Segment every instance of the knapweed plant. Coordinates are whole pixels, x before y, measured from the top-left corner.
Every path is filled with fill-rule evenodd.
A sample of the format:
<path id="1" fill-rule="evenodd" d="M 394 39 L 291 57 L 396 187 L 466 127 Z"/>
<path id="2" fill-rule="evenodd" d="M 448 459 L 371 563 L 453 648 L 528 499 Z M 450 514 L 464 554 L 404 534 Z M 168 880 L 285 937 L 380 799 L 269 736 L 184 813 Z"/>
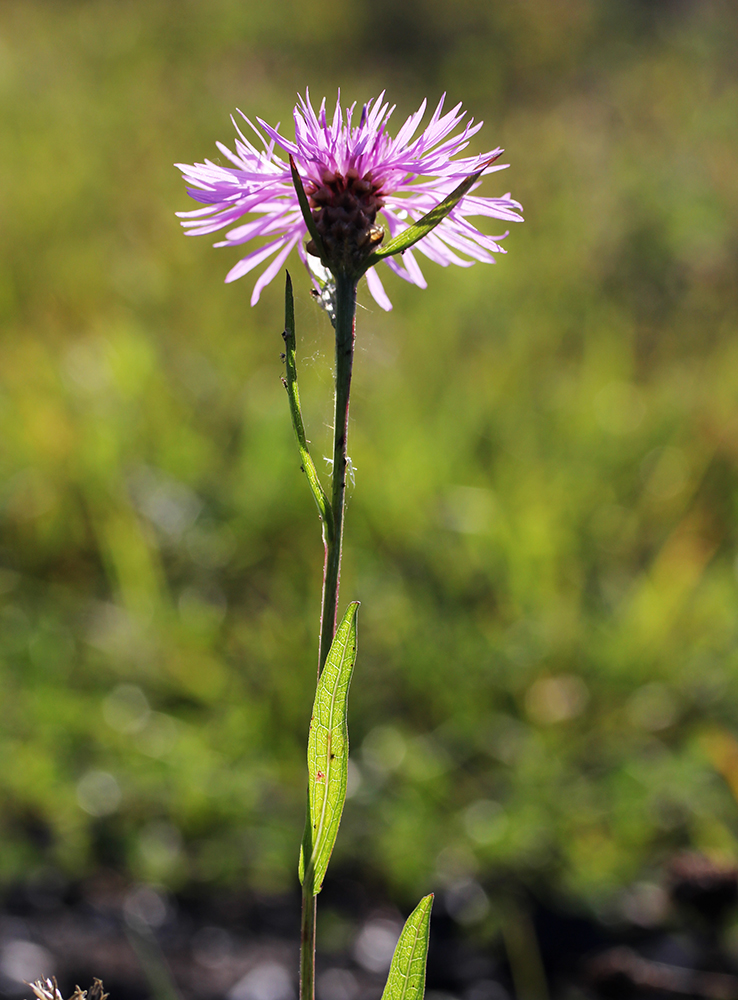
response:
<path id="1" fill-rule="evenodd" d="M 520 221 L 520 205 L 507 194 L 493 198 L 474 194 L 483 176 L 505 168 L 497 163 L 502 149 L 459 158 L 483 123 L 464 122 L 460 104 L 444 114 L 442 97 L 425 128 L 417 134 L 426 110 L 425 101 L 392 138 L 387 129 L 392 110 L 381 95 L 358 111 L 355 104 L 343 111 L 339 98 L 330 119 L 323 101 L 316 115 L 307 93 L 294 109 L 295 140 L 291 140 L 257 117 L 261 131 L 242 115 L 254 143 L 236 122 L 235 153 L 220 142 L 217 147 L 230 166 L 210 162 L 178 166 L 200 208 L 180 214 L 188 235 L 209 234 L 230 226 L 219 246 L 240 246 L 262 236 L 267 242 L 250 251 L 227 274 L 228 283 L 270 261 L 255 283 L 250 303 L 256 304 L 263 288 L 277 275 L 294 247 L 309 271 L 315 297 L 328 313 L 335 332 L 335 408 L 331 489 L 325 490 L 310 455 L 301 413 L 297 379 L 293 296 L 290 275 L 286 275 L 284 344 L 285 384 L 300 457 L 321 521 L 325 552 L 318 654 L 318 680 L 308 738 L 307 814 L 299 861 L 302 901 L 300 988 L 302 1000 L 313 1000 L 316 905 L 337 836 L 346 795 L 348 768 L 347 698 L 357 651 L 357 602 L 351 603 L 339 621 L 339 592 L 348 456 L 349 402 L 354 352 L 357 285 L 364 275 L 373 299 L 385 310 L 392 309 L 376 267 L 383 262 L 403 279 L 424 288 L 427 284 L 412 248 L 437 264 L 467 267 L 475 261 L 492 263 L 504 236 L 486 236 L 470 223 L 468 216 L 485 216 L 506 221 Z M 383 1000 L 421 1000 L 423 994 L 432 894 L 424 897 L 405 923 L 390 968 Z"/>

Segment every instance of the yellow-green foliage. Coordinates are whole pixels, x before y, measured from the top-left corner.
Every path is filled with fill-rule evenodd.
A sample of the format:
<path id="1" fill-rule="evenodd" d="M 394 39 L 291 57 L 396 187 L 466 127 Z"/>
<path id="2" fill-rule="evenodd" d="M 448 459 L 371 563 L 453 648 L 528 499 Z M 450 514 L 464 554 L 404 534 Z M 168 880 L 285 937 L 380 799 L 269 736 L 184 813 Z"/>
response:
<path id="1" fill-rule="evenodd" d="M 655 865 L 675 844 L 734 854 L 738 673 L 735 557 L 738 442 L 738 96 L 735 7 L 732 3 L 595 0 L 256 2 L 239 0 L 5 0 L 0 28 L 0 350 L 1 477 L 0 879 L 24 878 L 49 863 L 77 873 L 104 862 L 157 881 L 228 880 L 274 889 L 293 882 L 304 807 L 304 749 L 315 675 L 321 548 L 315 509 L 301 474 L 282 385 L 282 286 L 275 281 L 252 311 L 249 279 L 222 285 L 237 255 L 182 236 L 173 212 L 192 207 L 171 164 L 216 156 L 215 139 L 231 142 L 234 108 L 288 125 L 296 89 L 360 100 L 387 88 L 398 119 L 444 90 L 487 122 L 475 150 L 503 144 L 512 169 L 485 180 L 485 194 L 511 190 L 527 210 L 496 267 L 427 268 L 427 291 L 386 279 L 396 309 L 387 316 L 362 295 L 350 449 L 357 476 L 348 509 L 343 601 L 362 600 L 362 641 L 349 718 L 354 769 L 333 866 L 352 856 L 377 869 L 409 900 L 452 877 L 509 870 L 595 900 Z M 329 448 L 331 332 L 294 261 L 302 406 L 319 472 Z"/>

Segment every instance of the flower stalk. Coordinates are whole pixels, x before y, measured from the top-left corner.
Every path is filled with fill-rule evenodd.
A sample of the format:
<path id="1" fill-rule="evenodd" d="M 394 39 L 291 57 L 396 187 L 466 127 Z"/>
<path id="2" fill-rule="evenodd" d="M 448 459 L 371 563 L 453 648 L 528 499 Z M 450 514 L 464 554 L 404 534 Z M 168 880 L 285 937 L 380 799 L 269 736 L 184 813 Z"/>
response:
<path id="1" fill-rule="evenodd" d="M 321 606 L 321 617 L 318 664 L 318 678 L 322 671 L 336 633 L 337 626 L 348 457 L 347 453 L 349 410 L 355 339 L 356 278 L 340 275 L 336 278 L 335 349 L 335 392 L 331 505 L 328 514 L 330 521 L 324 527 L 325 556 Z M 317 898 L 314 892 L 314 873 L 311 859 L 311 818 L 308 804 L 305 837 L 303 847 L 306 864 L 302 889 L 301 941 L 300 966 L 300 1000 L 314 1000 L 315 978 L 315 942 Z"/>
<path id="2" fill-rule="evenodd" d="M 325 556 L 324 561 L 318 665 L 319 680 L 335 636 L 337 625 L 348 456 L 347 451 L 350 396 L 354 351 L 357 278 L 340 274 L 335 279 L 335 393 L 332 482 L 332 497 L 330 502 L 320 482 L 309 451 L 301 411 L 297 378 L 293 296 L 291 279 L 287 273 L 285 288 L 285 327 L 284 331 L 286 376 L 282 380 L 288 394 L 291 416 L 302 464 L 322 522 Z M 316 905 L 310 800 L 308 805 L 303 843 L 305 870 L 303 875 L 300 955 L 300 1000 L 314 1000 Z"/>
<path id="3" fill-rule="evenodd" d="M 319 674 L 323 667 L 336 631 L 339 596 L 348 455 L 347 450 L 350 395 L 355 341 L 355 319 L 357 280 L 351 276 L 339 275 L 336 280 L 335 363 L 335 393 L 331 507 L 333 520 L 330 542 L 326 547 L 326 553 L 321 610 L 321 630 L 319 652 Z"/>
<path id="4" fill-rule="evenodd" d="M 317 908 L 317 897 L 314 893 L 314 875 L 312 863 L 308 862 L 303 880 L 302 894 L 301 928 L 300 951 L 300 988 L 299 992 L 300 1000 L 315 1000 L 315 944 Z M 310 811 L 308 803 L 308 813 L 306 823 L 306 835 L 310 829 Z"/>

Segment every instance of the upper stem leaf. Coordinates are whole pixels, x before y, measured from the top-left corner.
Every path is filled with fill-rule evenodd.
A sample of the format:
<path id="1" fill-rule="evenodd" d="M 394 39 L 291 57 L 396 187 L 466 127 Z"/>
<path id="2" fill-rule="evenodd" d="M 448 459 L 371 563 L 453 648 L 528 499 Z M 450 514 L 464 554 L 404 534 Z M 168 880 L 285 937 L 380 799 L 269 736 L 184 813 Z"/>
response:
<path id="1" fill-rule="evenodd" d="M 346 796 L 349 752 L 347 718 L 348 694 L 357 651 L 357 614 L 360 602 L 353 602 L 349 606 L 337 630 L 317 686 L 308 740 L 308 811 L 305 835 L 301 849 L 299 867 L 300 881 L 312 886 L 313 895 L 320 891 L 337 835 Z"/>

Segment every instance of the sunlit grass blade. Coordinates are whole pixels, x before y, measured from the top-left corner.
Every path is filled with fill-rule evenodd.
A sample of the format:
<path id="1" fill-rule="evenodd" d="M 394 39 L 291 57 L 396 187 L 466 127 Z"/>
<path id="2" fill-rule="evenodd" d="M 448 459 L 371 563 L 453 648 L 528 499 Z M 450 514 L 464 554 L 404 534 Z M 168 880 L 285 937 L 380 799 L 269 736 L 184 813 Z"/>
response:
<path id="1" fill-rule="evenodd" d="M 428 951 L 430 916 L 434 896 L 430 894 L 422 899 L 416 908 L 409 916 L 404 926 L 394 952 L 386 984 L 382 996 L 382 1000 L 422 1000 L 425 990 L 426 963 Z"/>
<path id="2" fill-rule="evenodd" d="M 384 258 L 404 252 L 430 233 L 455 207 L 482 175 L 485 169 L 502 154 L 498 154 L 487 162 L 480 170 L 466 178 L 444 199 L 419 220 L 402 232 L 384 246 L 373 252 L 366 260 L 362 266 L 362 272 L 377 263 Z"/>
<path id="3" fill-rule="evenodd" d="M 357 614 L 360 603 L 352 602 L 340 623 L 318 682 L 308 740 L 308 814 L 299 867 L 300 882 L 311 884 L 314 895 L 320 891 L 337 835 L 346 796 L 349 752 L 347 718 L 348 694 L 357 651 Z"/>

